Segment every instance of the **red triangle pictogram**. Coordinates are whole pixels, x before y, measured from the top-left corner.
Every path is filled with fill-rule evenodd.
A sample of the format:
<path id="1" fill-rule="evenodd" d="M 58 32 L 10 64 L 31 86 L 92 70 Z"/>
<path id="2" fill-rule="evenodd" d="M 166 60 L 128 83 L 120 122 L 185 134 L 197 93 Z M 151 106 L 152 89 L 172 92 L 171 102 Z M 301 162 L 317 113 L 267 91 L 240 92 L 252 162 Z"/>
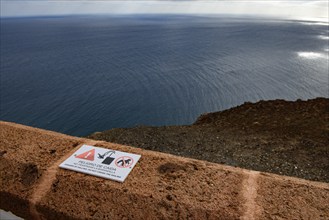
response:
<path id="1" fill-rule="evenodd" d="M 91 149 L 93 150 L 90 150 L 84 153 L 80 154 L 74 157 L 79 158 L 92 161 L 94 160 L 95 150 L 96 149 Z"/>

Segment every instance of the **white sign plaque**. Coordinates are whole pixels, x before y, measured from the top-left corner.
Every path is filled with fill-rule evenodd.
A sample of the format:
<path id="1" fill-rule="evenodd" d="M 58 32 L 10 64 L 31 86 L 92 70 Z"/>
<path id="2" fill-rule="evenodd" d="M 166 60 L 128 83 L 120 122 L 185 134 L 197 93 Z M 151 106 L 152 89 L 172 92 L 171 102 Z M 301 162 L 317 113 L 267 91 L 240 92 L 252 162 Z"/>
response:
<path id="1" fill-rule="evenodd" d="M 87 145 L 83 145 L 67 159 L 59 165 L 59 167 L 95 176 L 113 180 L 123 182 L 129 174 L 141 156 L 142 155 L 133 154 L 114 150 L 91 146 Z"/>

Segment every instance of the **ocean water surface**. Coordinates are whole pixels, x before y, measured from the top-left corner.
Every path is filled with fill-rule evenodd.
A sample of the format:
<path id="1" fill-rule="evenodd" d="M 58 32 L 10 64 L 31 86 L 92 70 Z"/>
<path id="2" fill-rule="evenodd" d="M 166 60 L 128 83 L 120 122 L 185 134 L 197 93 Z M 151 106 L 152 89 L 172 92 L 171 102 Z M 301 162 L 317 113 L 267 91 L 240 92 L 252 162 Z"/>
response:
<path id="1" fill-rule="evenodd" d="M 188 16 L 140 16 L 122 17 L 94 16 L 20 18 L 1 18 L 1 91 L 0 120 L 10 121 L 79 136 L 117 127 L 129 127 L 141 125 L 175 125 L 192 123 L 202 113 L 226 109 L 250 101 L 277 99 L 295 100 L 319 97 L 328 97 L 328 57 L 329 49 L 328 24 L 308 22 Z"/>

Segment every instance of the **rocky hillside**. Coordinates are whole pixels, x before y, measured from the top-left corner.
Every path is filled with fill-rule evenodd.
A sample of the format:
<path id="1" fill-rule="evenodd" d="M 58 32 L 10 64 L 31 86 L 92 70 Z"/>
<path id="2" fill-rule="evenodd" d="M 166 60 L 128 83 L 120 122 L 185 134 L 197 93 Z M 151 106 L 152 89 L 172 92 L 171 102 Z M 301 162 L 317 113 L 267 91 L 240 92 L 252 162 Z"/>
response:
<path id="1" fill-rule="evenodd" d="M 89 138 L 108 141 L 156 151 L 164 152 L 208 161 L 251 169 L 304 178 L 319 181 L 329 182 L 329 98 L 318 98 L 305 101 L 298 100 L 294 102 L 281 100 L 265 101 L 254 103 L 248 103 L 223 111 L 205 114 L 199 117 L 194 124 L 183 126 L 147 127 L 123 128 L 94 133 Z"/>

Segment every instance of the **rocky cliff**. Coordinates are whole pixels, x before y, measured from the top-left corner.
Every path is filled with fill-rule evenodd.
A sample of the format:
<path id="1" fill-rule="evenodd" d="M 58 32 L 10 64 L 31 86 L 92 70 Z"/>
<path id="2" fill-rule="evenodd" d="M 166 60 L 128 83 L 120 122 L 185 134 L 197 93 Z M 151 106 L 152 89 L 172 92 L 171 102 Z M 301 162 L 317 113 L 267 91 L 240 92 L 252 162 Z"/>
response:
<path id="1" fill-rule="evenodd" d="M 180 126 L 150 127 L 145 126 L 132 128 L 123 128 L 94 133 L 87 137 L 98 140 L 103 140 L 121 144 L 193 158 L 250 169 L 304 178 L 312 180 L 329 182 L 329 98 L 318 98 L 305 101 L 300 100 L 294 101 L 275 100 L 271 101 L 260 101 L 256 103 L 248 103 L 223 111 L 205 114 L 199 117 L 193 125 Z"/>

